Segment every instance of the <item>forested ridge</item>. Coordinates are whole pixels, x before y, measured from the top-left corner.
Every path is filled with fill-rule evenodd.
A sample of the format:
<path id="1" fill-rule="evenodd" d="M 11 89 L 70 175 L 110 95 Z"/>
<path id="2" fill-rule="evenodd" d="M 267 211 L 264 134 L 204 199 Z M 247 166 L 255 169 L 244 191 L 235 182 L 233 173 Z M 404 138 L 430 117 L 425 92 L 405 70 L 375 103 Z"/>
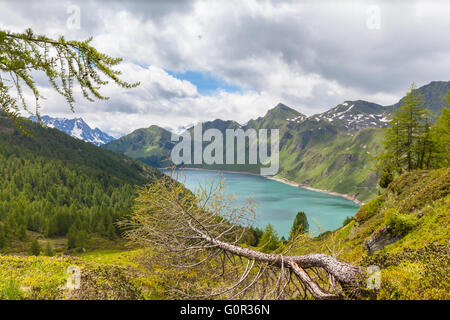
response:
<path id="1" fill-rule="evenodd" d="M 137 185 L 142 185 L 150 181 L 152 177 L 162 175 L 159 171 L 128 158 L 96 147 L 88 143 L 74 139 L 54 129 L 41 127 L 28 121 L 25 122 L 26 128 L 32 133 L 33 137 L 26 136 L 17 128 L 12 121 L 2 117 L 0 121 L 0 248 L 7 247 L 12 239 L 26 240 L 28 231 L 34 231 L 47 238 L 68 236 L 68 249 L 83 246 L 91 234 L 113 239 L 119 234 L 115 222 L 131 211 Z"/>

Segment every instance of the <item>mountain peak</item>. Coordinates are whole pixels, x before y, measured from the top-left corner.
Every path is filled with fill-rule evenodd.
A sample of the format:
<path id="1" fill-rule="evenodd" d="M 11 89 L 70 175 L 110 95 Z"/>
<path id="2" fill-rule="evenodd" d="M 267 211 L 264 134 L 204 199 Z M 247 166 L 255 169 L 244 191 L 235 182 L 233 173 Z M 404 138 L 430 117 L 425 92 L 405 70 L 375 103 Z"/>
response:
<path id="1" fill-rule="evenodd" d="M 45 115 L 41 117 L 43 124 L 48 127 L 57 129 L 73 137 L 84 141 L 89 142 L 97 146 L 107 143 L 115 139 L 97 128 L 93 129 L 81 118 L 68 119 L 66 118 L 55 118 Z M 38 120 L 36 116 L 32 116 L 28 118 L 34 122 L 37 122 Z"/>
<path id="2" fill-rule="evenodd" d="M 347 100 L 333 108 L 323 113 L 310 117 L 316 121 L 325 120 L 347 131 L 358 131 L 367 127 L 387 127 L 389 121 L 387 117 L 389 109 L 378 104 L 362 100 L 351 101 Z"/>
<path id="3" fill-rule="evenodd" d="M 275 107 L 269 110 L 270 111 L 278 111 L 289 112 L 300 113 L 294 109 L 289 107 L 286 105 L 282 103 L 278 103 Z"/>
<path id="4" fill-rule="evenodd" d="M 274 108 L 268 110 L 268 111 L 265 116 L 265 117 L 270 116 L 282 116 L 286 117 L 297 116 L 303 116 L 303 114 L 302 114 L 296 110 L 282 103 L 278 103 Z"/>

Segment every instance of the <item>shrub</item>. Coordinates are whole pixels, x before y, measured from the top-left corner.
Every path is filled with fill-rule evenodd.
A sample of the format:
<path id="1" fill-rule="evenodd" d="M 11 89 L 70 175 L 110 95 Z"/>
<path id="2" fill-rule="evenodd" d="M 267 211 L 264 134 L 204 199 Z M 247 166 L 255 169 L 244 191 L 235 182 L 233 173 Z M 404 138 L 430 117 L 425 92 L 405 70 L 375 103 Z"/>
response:
<path id="1" fill-rule="evenodd" d="M 381 203 L 382 203 L 382 197 L 384 196 L 380 196 L 370 201 L 359 209 L 355 216 L 355 219 L 360 223 L 367 220 L 368 219 L 373 216 L 377 213 Z"/>
<path id="2" fill-rule="evenodd" d="M 39 256 L 39 255 L 42 250 L 37 240 L 38 239 L 34 239 L 32 243 L 31 244 L 30 252 L 32 255 Z"/>
<path id="3" fill-rule="evenodd" d="M 414 228 L 417 222 L 417 217 L 411 214 L 403 214 L 399 213 L 396 209 L 391 208 L 385 211 L 385 222 L 389 227 L 393 229 L 395 233 L 402 236 L 405 235 Z"/>
<path id="4" fill-rule="evenodd" d="M 383 171 L 380 178 L 379 185 L 382 188 L 387 188 L 389 185 L 393 180 L 393 176 L 391 172 L 389 171 Z"/>
<path id="5" fill-rule="evenodd" d="M 342 224 L 342 227 L 346 226 L 348 224 L 352 221 L 353 221 L 353 217 L 349 216 L 347 217 L 346 217 Z"/>

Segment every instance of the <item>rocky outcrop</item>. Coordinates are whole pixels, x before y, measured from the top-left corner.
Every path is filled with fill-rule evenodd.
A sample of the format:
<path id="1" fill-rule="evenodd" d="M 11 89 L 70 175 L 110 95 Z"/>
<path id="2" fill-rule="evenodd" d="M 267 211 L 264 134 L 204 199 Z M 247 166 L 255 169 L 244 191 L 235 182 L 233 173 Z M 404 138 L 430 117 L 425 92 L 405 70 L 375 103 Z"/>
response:
<path id="1" fill-rule="evenodd" d="M 365 244 L 368 254 L 371 255 L 375 252 L 381 250 L 386 246 L 400 240 L 401 237 L 395 234 L 391 228 L 387 226 L 386 226 L 381 229 L 373 236 L 365 242 Z"/>

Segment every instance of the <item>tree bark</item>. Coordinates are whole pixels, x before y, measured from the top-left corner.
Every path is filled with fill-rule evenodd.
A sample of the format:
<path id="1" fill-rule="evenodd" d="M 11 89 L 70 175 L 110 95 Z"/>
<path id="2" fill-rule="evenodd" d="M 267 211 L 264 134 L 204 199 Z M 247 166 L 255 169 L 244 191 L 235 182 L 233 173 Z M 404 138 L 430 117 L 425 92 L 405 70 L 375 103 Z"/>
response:
<path id="1" fill-rule="evenodd" d="M 191 226 L 196 233 L 208 242 L 230 253 L 260 262 L 266 262 L 276 266 L 291 269 L 307 287 L 309 292 L 317 299 L 336 299 L 340 297 L 327 292 L 320 288 L 309 276 L 303 269 L 305 268 L 320 267 L 324 269 L 330 274 L 342 285 L 358 284 L 362 280 L 363 271 L 359 268 L 343 262 L 331 256 L 324 254 L 310 254 L 295 256 L 286 256 L 278 254 L 270 254 L 261 252 L 238 246 L 210 237 L 194 227 Z"/>

